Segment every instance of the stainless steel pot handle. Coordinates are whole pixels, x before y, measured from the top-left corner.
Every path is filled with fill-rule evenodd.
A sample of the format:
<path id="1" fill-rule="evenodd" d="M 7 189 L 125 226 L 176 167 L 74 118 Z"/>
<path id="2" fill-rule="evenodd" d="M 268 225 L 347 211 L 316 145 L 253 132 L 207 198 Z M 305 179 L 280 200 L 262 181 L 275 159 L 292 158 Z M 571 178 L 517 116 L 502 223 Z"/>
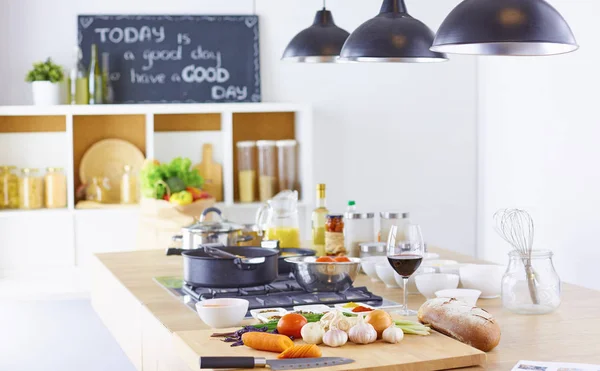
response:
<path id="1" fill-rule="evenodd" d="M 205 221 L 206 216 L 210 213 L 213 212 L 217 214 L 219 218 L 219 222 L 223 220 L 222 215 L 222 211 L 219 209 L 215 207 L 210 207 L 208 208 L 207 208 L 201 213 L 199 221 L 201 222 Z"/>

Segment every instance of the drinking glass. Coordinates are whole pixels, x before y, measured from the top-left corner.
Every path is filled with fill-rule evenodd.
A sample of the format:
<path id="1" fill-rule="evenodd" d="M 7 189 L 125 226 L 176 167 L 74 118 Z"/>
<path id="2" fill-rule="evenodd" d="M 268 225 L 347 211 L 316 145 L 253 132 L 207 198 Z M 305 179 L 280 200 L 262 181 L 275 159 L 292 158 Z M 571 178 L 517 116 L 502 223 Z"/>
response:
<path id="1" fill-rule="evenodd" d="M 399 229 L 398 226 L 392 226 L 388 237 L 387 250 L 387 254 L 388 260 L 393 269 L 402 277 L 403 285 L 403 309 L 398 313 L 404 316 L 415 316 L 417 312 L 408 308 L 407 299 L 408 290 L 407 289 L 407 284 L 409 277 L 417 271 L 422 262 L 424 253 L 424 243 L 420 227 L 412 224 L 407 226 L 404 230 Z"/>

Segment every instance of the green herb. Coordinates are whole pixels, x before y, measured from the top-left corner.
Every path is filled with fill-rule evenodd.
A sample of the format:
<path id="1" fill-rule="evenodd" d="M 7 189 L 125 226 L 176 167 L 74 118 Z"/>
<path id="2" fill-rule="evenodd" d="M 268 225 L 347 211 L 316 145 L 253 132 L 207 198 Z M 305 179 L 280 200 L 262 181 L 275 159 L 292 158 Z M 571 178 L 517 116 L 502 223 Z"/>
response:
<path id="1" fill-rule="evenodd" d="M 147 161 L 140 172 L 141 191 L 144 197 L 162 199 L 167 192 L 168 186 L 166 182 L 168 180 L 179 189 L 182 185 L 186 187 L 202 188 L 204 182 L 197 170 L 191 168 L 192 163 L 190 159 L 177 157 L 167 164 L 162 164 L 152 161 Z M 171 193 L 176 193 L 172 189 Z"/>
<path id="2" fill-rule="evenodd" d="M 49 81 L 53 83 L 61 82 L 63 80 L 64 76 L 62 68 L 52 62 L 51 58 L 49 58 L 44 62 L 38 62 L 33 64 L 33 69 L 29 71 L 25 78 L 26 82 L 43 81 Z"/>
<path id="3" fill-rule="evenodd" d="M 430 328 L 426 325 L 420 324 L 422 323 L 412 321 L 404 320 L 398 320 L 393 323 L 402 330 L 406 334 L 420 335 L 424 336 L 430 334 Z"/>

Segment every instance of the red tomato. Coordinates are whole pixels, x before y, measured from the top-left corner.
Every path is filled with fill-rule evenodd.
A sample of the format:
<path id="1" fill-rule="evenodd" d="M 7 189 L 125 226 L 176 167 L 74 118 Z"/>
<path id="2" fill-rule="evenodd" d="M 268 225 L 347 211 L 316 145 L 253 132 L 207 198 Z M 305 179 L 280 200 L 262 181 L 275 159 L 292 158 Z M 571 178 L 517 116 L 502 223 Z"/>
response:
<path id="1" fill-rule="evenodd" d="M 348 257 L 344 256 L 339 256 L 334 258 L 335 262 L 351 262 L 351 261 Z"/>
<path id="2" fill-rule="evenodd" d="M 328 263 L 335 262 L 335 259 L 331 257 L 327 256 L 323 256 L 316 259 L 316 262 L 326 262 Z"/>
<path id="3" fill-rule="evenodd" d="M 285 315 L 278 321 L 277 328 L 277 333 L 288 336 L 292 336 L 296 339 L 301 339 L 301 328 L 308 322 L 306 318 L 300 314 L 294 313 L 290 313 Z"/>

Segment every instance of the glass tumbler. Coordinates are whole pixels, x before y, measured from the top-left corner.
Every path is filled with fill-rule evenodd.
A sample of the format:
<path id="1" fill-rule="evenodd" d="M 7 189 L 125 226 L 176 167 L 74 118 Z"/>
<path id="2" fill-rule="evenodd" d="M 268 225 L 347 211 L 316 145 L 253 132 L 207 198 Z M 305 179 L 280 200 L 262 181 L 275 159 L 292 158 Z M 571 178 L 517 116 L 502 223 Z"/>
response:
<path id="1" fill-rule="evenodd" d="M 297 183 L 297 144 L 296 140 L 281 140 L 276 142 L 278 153 L 278 166 L 279 188 L 281 190 L 298 190 Z"/>
<path id="2" fill-rule="evenodd" d="M 552 312 L 558 308 L 561 302 L 561 282 L 552 262 L 552 252 L 548 250 L 533 250 L 531 257 L 523 256 L 518 251 L 510 251 L 509 256 L 509 264 L 507 270 L 502 279 L 502 301 L 505 308 L 519 314 L 543 314 Z"/>
<path id="3" fill-rule="evenodd" d="M 241 141 L 236 143 L 238 159 L 238 178 L 239 200 L 243 203 L 250 203 L 255 201 L 256 187 L 256 141 Z"/>
<path id="4" fill-rule="evenodd" d="M 277 169 L 276 162 L 277 164 L 276 151 L 276 142 L 268 140 L 261 140 L 256 142 L 258 150 L 259 186 L 259 198 L 261 202 L 265 202 L 272 198 L 277 192 Z"/>

